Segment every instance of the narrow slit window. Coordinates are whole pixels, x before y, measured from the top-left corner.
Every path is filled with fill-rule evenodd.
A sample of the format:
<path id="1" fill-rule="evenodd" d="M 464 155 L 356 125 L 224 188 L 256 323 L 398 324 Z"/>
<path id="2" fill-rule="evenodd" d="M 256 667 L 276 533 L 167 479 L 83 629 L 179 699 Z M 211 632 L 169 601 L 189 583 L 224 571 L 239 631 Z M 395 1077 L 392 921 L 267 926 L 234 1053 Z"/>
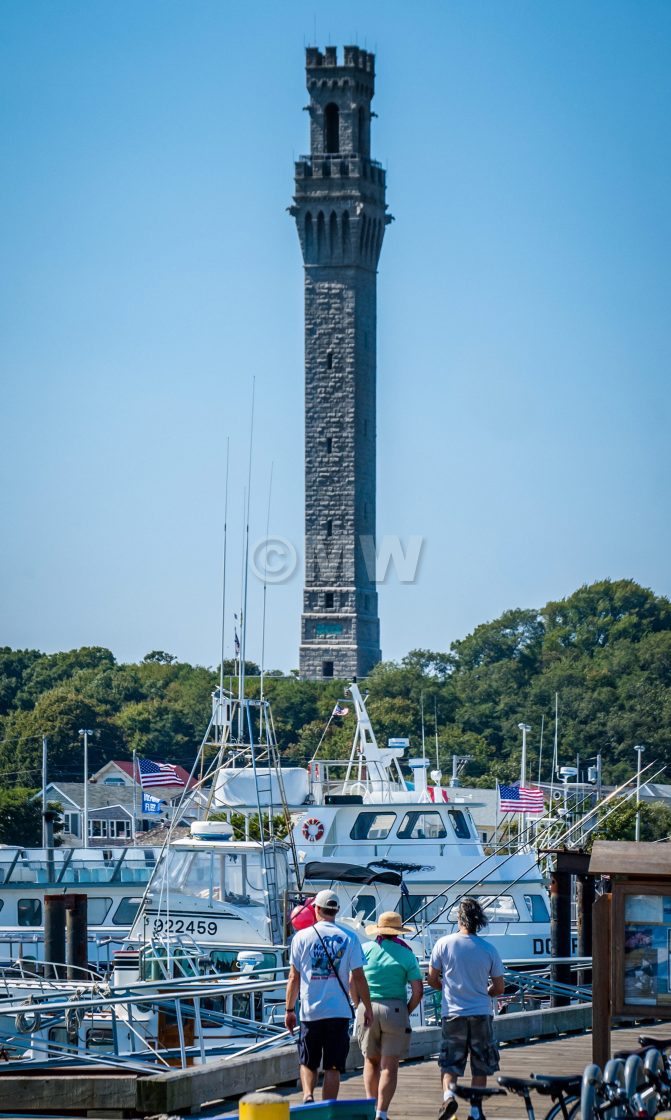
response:
<path id="1" fill-rule="evenodd" d="M 327 351 L 327 369 L 330 370 L 333 368 L 333 355 L 332 351 Z"/>
<path id="2" fill-rule="evenodd" d="M 324 112 L 325 150 L 327 154 L 334 154 L 339 152 L 339 107 L 334 103 L 329 103 L 325 108 Z"/>
<path id="3" fill-rule="evenodd" d="M 331 518 L 326 521 L 326 537 L 328 538 L 332 537 L 333 531 L 333 523 Z"/>
<path id="4" fill-rule="evenodd" d="M 333 661 L 324 661 L 322 664 L 322 676 L 325 678 L 333 678 L 334 674 L 334 665 Z"/>
<path id="5" fill-rule="evenodd" d="M 331 438 L 330 436 L 326 438 L 326 450 L 327 454 L 331 454 L 332 452 L 332 436 Z"/>
<path id="6" fill-rule="evenodd" d="M 332 610 L 334 607 L 334 592 L 325 592 L 324 599 L 324 606 L 326 610 Z"/>

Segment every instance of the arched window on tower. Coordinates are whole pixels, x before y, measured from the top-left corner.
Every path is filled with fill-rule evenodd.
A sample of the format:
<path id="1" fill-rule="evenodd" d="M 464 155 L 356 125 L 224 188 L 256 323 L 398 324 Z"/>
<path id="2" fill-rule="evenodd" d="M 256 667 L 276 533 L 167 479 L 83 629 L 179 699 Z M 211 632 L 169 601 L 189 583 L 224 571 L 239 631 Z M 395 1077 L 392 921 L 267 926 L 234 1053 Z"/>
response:
<path id="1" fill-rule="evenodd" d="M 307 212 L 305 219 L 305 256 L 306 260 L 311 261 L 313 256 L 314 237 L 313 228 L 313 220 L 310 212 Z"/>
<path id="2" fill-rule="evenodd" d="M 330 103 L 326 105 L 324 112 L 324 144 L 325 152 L 334 154 L 339 152 L 339 111 L 338 106 L 334 103 Z"/>
<path id="3" fill-rule="evenodd" d="M 329 221 L 329 250 L 331 257 L 337 251 L 338 245 L 338 240 L 337 217 L 335 211 L 332 210 Z"/>

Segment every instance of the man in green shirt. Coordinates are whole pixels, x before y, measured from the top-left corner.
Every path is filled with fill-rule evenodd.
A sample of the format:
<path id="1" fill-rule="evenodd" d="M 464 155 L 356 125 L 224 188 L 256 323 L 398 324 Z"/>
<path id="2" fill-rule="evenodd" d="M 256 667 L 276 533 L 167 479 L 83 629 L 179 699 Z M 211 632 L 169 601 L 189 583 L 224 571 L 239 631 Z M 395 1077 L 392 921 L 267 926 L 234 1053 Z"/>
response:
<path id="1" fill-rule="evenodd" d="M 365 1059 L 364 1082 L 367 1096 L 377 1098 L 376 1120 L 387 1120 L 387 1111 L 396 1089 L 399 1061 L 408 1056 L 411 1031 L 409 1016 L 421 1001 L 423 993 L 421 974 L 417 960 L 412 950 L 400 941 L 401 934 L 413 932 L 403 927 L 399 913 L 394 912 L 382 913 L 378 924 L 365 927 L 367 935 L 376 939 L 362 946 L 365 958 L 364 971 L 370 989 L 373 1017 L 370 1027 L 365 1025 L 362 1006 L 358 1006 L 356 1018 L 356 1036 Z M 408 984 L 412 990 L 408 1000 Z"/>

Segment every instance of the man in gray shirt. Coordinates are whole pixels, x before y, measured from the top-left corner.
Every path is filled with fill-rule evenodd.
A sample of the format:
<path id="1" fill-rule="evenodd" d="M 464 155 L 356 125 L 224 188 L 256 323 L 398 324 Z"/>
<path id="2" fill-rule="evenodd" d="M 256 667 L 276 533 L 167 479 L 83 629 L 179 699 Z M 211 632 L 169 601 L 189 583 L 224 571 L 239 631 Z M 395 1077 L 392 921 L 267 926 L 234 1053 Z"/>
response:
<path id="1" fill-rule="evenodd" d="M 436 990 L 442 990 L 442 1039 L 439 1059 L 443 1088 L 443 1104 L 437 1120 L 447 1120 L 457 1112 L 457 1098 L 454 1090 L 458 1077 L 463 1075 L 469 1053 L 473 1087 L 486 1087 L 487 1076 L 499 1069 L 498 1050 L 493 1036 L 492 1013 L 492 998 L 504 993 L 503 965 L 497 949 L 489 942 L 477 935 L 487 924 L 487 919 L 476 898 L 464 897 L 460 903 L 458 915 L 458 932 L 438 939 L 431 956 L 427 983 Z M 471 1120 L 484 1120 L 481 1110 L 472 1105 Z"/>

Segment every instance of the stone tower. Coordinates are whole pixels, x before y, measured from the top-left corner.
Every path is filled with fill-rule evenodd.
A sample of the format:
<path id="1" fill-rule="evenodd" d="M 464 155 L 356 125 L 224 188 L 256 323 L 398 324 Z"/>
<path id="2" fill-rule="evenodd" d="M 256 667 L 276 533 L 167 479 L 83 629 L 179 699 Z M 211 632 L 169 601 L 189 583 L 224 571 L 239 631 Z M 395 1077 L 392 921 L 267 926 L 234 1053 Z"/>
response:
<path id="1" fill-rule="evenodd" d="M 305 270 L 305 585 L 301 625 L 300 676 L 305 678 L 364 677 L 381 658 L 374 560 L 376 513 L 376 271 L 386 224 L 385 171 L 370 157 L 371 103 L 374 92 L 374 54 L 349 46 L 340 64 L 335 47 L 306 50 L 306 76 L 310 102 L 310 154 L 296 162 L 294 206 L 290 207 L 297 224 Z"/>

